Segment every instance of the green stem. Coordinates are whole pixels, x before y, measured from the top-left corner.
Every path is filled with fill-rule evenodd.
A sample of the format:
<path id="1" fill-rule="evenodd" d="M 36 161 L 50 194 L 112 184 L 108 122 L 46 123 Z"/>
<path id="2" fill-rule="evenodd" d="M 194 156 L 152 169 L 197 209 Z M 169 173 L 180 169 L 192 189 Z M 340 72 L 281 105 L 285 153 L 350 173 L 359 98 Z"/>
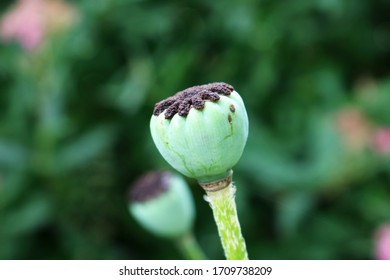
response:
<path id="1" fill-rule="evenodd" d="M 206 191 L 210 205 L 213 211 L 214 218 L 216 222 L 223 248 L 225 252 L 226 259 L 231 260 L 247 260 L 248 258 L 245 241 L 242 235 L 237 213 L 235 201 L 235 187 L 230 180 L 227 187 L 214 191 Z"/>
<path id="2" fill-rule="evenodd" d="M 178 248 L 182 251 L 183 255 L 189 260 L 204 260 L 206 259 L 204 254 L 202 250 L 194 237 L 192 233 L 188 233 L 179 238 L 178 237 L 177 244 Z"/>

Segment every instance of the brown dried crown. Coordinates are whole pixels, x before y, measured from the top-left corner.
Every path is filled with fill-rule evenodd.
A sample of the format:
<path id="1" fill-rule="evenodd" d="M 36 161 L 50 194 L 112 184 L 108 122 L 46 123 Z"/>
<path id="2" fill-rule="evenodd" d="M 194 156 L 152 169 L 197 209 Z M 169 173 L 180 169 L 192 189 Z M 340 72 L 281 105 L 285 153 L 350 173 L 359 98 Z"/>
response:
<path id="1" fill-rule="evenodd" d="M 137 180 L 132 186 L 129 192 L 129 198 L 131 202 L 145 202 L 153 199 L 166 192 L 169 188 L 169 181 L 171 177 L 171 173 L 164 171 L 160 171 L 156 172 L 152 172 L 148 173 Z"/>
<path id="2" fill-rule="evenodd" d="M 230 95 L 234 90 L 233 86 L 223 82 L 217 82 L 204 85 L 194 86 L 181 91 L 170 97 L 155 104 L 153 114 L 156 116 L 160 115 L 161 113 L 165 111 L 165 119 L 171 119 L 176 113 L 180 116 L 186 116 L 189 112 L 192 107 L 198 110 L 204 109 L 205 104 L 205 100 L 208 100 L 214 102 L 218 101 L 220 99 L 220 95 Z"/>

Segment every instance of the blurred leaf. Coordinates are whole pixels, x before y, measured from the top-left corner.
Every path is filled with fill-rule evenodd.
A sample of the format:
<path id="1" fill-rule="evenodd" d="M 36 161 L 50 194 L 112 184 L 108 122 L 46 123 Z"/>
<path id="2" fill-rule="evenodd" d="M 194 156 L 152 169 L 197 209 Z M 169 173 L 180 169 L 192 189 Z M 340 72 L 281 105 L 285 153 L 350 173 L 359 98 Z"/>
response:
<path id="1" fill-rule="evenodd" d="M 69 144 L 63 147 L 63 148 L 59 153 L 57 160 L 57 164 L 61 167 L 59 168 L 66 170 L 78 167 L 85 164 L 92 159 L 97 156 L 100 152 L 106 148 L 111 144 L 113 135 L 113 131 L 111 127 L 101 126 L 85 133 L 85 134 L 74 140 Z"/>
<path id="2" fill-rule="evenodd" d="M 41 193 L 33 193 L 30 198 L 22 203 L 19 207 L 12 209 L 8 215 L 2 218 L 2 222 L 0 227 L 0 231 L 4 234 L 8 236 L 22 235 L 30 232 L 44 225 L 49 220 L 50 216 L 50 205 L 46 197 Z"/>
<path id="3" fill-rule="evenodd" d="M 276 226 L 278 234 L 283 237 L 288 237 L 296 233 L 298 228 L 301 224 L 304 218 L 310 215 L 315 205 L 315 197 L 309 193 L 296 191 L 290 191 L 290 192 L 282 194 L 281 198 L 277 202 L 276 208 L 277 206 Z"/>
<path id="4" fill-rule="evenodd" d="M 153 83 L 153 66 L 150 60 L 146 59 L 140 59 L 132 62 L 127 73 L 125 74 L 124 81 L 114 81 L 109 85 L 107 97 L 108 101 L 112 103 L 126 114 L 132 115 L 136 115 L 138 111 L 145 101 L 148 91 Z"/>
<path id="5" fill-rule="evenodd" d="M 11 143 L 7 141 L 0 139 L 0 166 L 5 167 L 11 167 L 17 169 L 21 169 L 26 164 L 27 158 L 26 150 L 21 146 L 15 143 Z"/>

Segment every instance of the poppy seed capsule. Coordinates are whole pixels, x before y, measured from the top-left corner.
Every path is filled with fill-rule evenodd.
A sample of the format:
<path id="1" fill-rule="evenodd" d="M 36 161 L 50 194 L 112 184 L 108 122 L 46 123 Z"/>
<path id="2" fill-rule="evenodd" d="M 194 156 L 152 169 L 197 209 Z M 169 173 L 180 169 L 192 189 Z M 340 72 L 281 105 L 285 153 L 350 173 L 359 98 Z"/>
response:
<path id="1" fill-rule="evenodd" d="M 156 104 L 150 124 L 152 137 L 159 151 L 168 163 L 177 170 L 186 176 L 197 179 L 201 183 L 207 183 L 221 180 L 229 176 L 231 168 L 237 163 L 241 156 L 248 137 L 248 119 L 246 110 L 242 99 L 230 84 L 223 83 L 212 83 L 207 85 L 195 86 L 187 89 Z"/>
<path id="2" fill-rule="evenodd" d="M 193 225 L 195 214 L 194 202 L 188 186 L 182 177 L 168 172 L 150 172 L 134 183 L 129 193 L 129 210 L 133 217 L 146 229 L 157 236 L 169 238 L 177 238 L 182 236 L 191 231 Z"/>

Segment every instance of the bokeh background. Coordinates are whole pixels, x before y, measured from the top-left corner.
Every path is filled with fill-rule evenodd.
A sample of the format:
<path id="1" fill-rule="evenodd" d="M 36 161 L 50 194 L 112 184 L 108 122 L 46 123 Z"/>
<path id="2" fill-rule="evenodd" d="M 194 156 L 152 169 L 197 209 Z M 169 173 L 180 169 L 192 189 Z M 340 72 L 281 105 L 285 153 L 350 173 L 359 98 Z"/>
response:
<path id="1" fill-rule="evenodd" d="M 1 0 L 0 8 L 0 259 L 182 259 L 181 255 L 172 242 L 153 236 L 138 225 L 128 212 L 128 189 L 137 178 L 152 170 L 172 170 L 155 148 L 149 132 L 149 122 L 155 103 L 189 86 L 218 81 L 231 83 L 245 100 L 250 122 L 250 134 L 244 154 L 235 169 L 238 212 L 251 259 L 376 259 L 378 246 L 390 246 L 380 241 L 390 220 L 390 6 L 389 0 L 297 0 L 293 1 L 255 0 L 198 1 L 116 0 L 73 1 L 57 0 Z M 196 203 L 195 236 L 210 259 L 224 259 L 210 207 L 203 199 L 203 192 L 194 180 L 187 179 Z"/>

